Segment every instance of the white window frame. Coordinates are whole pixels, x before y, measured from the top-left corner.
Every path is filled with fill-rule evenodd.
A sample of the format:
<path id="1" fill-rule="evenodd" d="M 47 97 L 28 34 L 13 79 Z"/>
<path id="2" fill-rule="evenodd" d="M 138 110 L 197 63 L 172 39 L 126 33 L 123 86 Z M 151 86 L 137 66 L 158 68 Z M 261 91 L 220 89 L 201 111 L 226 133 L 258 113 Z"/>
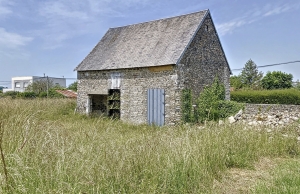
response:
<path id="1" fill-rule="evenodd" d="M 15 88 L 21 88 L 21 82 L 15 82 Z"/>
<path id="2" fill-rule="evenodd" d="M 24 82 L 23 85 L 24 88 L 27 88 L 29 84 L 29 82 Z"/>
<path id="3" fill-rule="evenodd" d="M 111 89 L 119 89 L 121 85 L 121 74 L 118 72 L 113 72 L 115 73 L 111 73 Z"/>

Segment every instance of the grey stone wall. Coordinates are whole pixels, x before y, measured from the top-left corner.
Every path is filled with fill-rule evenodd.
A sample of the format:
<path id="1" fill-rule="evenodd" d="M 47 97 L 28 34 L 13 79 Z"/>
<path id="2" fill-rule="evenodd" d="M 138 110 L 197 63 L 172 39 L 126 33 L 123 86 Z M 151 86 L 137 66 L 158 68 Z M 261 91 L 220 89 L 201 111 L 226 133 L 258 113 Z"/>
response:
<path id="1" fill-rule="evenodd" d="M 245 104 L 245 107 L 244 114 L 249 115 L 254 115 L 260 113 L 282 113 L 286 111 L 289 112 L 299 112 L 300 114 L 300 105 L 291 105 L 273 104 Z"/>
<path id="2" fill-rule="evenodd" d="M 111 88 L 111 73 L 117 72 L 121 73 L 121 83 L 120 87 L 121 95 L 121 120 L 128 121 L 135 123 L 147 123 L 147 89 L 156 88 L 165 89 L 165 124 L 170 125 L 180 121 L 180 99 L 181 93 L 178 87 L 180 82 L 177 73 L 177 69 L 175 66 L 174 69 L 165 71 L 152 72 L 147 68 L 128 69 L 109 71 L 98 71 L 78 72 L 78 86 L 77 109 L 80 112 L 85 113 L 86 109 L 88 94 L 107 94 L 107 90 Z"/>
<path id="3" fill-rule="evenodd" d="M 226 99 L 230 99 L 230 72 L 226 60 L 225 55 L 223 51 L 211 18 L 209 14 L 204 21 L 201 27 L 197 33 L 194 39 L 189 46 L 186 51 L 180 62 L 183 66 L 184 80 L 184 87 L 192 89 L 194 98 L 198 96 L 205 86 L 211 85 L 215 77 L 218 76 L 221 81 L 225 84 L 226 94 Z"/>

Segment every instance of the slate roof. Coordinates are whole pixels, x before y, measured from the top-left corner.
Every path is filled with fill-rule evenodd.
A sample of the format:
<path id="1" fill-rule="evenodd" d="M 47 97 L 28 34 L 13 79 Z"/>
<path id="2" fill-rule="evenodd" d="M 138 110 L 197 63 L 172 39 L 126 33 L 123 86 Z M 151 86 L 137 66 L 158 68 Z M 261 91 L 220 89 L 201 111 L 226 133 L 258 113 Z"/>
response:
<path id="1" fill-rule="evenodd" d="M 74 69 L 78 71 L 95 70 L 120 69 L 127 68 L 146 67 L 176 64 L 194 36 L 202 21 L 208 13 L 208 10 L 202 11 L 185 15 L 136 24 L 125 26 L 124 27 L 110 28 L 101 40 L 83 61 Z"/>

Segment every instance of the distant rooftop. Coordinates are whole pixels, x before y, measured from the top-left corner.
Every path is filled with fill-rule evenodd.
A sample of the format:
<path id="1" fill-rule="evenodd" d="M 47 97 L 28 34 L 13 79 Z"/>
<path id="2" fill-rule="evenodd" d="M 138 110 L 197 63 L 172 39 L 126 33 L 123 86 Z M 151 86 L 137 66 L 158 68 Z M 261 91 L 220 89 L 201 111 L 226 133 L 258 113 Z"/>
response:
<path id="1" fill-rule="evenodd" d="M 77 93 L 71 90 L 57 90 L 55 91 L 63 95 L 68 98 L 77 98 Z"/>

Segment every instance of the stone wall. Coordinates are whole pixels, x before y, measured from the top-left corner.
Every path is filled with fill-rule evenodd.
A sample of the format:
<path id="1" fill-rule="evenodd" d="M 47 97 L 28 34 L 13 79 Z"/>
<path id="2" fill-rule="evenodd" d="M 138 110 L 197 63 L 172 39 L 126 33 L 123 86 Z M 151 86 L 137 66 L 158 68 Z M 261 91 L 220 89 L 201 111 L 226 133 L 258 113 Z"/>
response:
<path id="1" fill-rule="evenodd" d="M 270 104 L 246 104 L 245 107 L 244 111 L 240 110 L 235 116 L 229 117 L 229 122 L 232 123 L 239 121 L 241 121 L 248 124 L 249 125 L 261 125 L 273 127 L 282 126 L 288 125 L 299 120 L 300 116 L 300 105 L 290 105 Z"/>
<path id="2" fill-rule="evenodd" d="M 172 70 L 167 70 L 155 72 L 150 71 L 148 68 L 142 68 L 128 69 L 109 71 L 98 71 L 78 72 L 78 90 L 77 107 L 78 111 L 84 113 L 86 110 L 88 95 L 91 94 L 106 94 L 111 87 L 111 73 L 115 73 L 117 72 L 121 73 L 121 83 L 120 87 L 121 95 L 121 120 L 128 121 L 135 123 L 147 123 L 147 90 L 153 88 L 165 89 L 165 124 L 170 125 L 180 121 L 180 99 L 181 93 L 178 87 L 180 82 L 177 73 L 177 68 L 173 66 Z"/>
<path id="3" fill-rule="evenodd" d="M 216 31 L 211 18 L 209 14 L 205 19 L 199 30 L 190 45 L 187 49 L 180 62 L 182 66 L 184 77 L 184 87 L 189 88 L 193 91 L 193 96 L 196 97 L 198 96 L 205 86 L 211 85 L 215 77 L 218 76 L 225 86 L 226 92 L 226 99 L 230 99 L 230 71 Z"/>
<path id="4" fill-rule="evenodd" d="M 273 104 L 245 104 L 245 107 L 244 114 L 250 114 L 267 113 L 282 113 L 286 111 L 291 112 L 299 112 L 300 114 L 300 105 L 291 105 Z"/>

